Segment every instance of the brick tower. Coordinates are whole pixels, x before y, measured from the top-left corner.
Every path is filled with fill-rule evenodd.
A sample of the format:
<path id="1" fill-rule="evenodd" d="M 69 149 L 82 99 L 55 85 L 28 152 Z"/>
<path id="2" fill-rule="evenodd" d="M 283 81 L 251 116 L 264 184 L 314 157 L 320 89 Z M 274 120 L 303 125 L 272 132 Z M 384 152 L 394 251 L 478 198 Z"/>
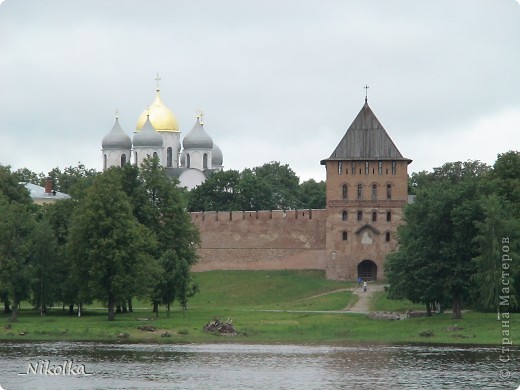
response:
<path id="1" fill-rule="evenodd" d="M 326 168 L 326 196 L 327 200 L 326 249 L 328 260 L 326 268 L 327 278 L 351 280 L 361 277 L 366 280 L 384 279 L 384 270 L 383 266 L 386 255 L 396 249 L 396 230 L 402 219 L 403 206 L 408 202 L 408 179 L 407 166 L 412 160 L 403 157 L 384 128 L 374 114 L 365 99 L 365 104 L 329 158 L 320 161 Z"/>

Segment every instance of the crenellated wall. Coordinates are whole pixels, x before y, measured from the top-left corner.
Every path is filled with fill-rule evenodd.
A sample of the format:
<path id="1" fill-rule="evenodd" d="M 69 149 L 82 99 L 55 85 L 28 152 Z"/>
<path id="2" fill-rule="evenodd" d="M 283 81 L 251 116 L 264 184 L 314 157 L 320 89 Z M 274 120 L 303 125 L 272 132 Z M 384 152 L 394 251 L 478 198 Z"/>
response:
<path id="1" fill-rule="evenodd" d="M 199 228 L 202 242 L 199 251 L 200 261 L 194 266 L 193 271 L 225 270 L 299 269 L 326 269 L 325 249 L 327 210 L 321 210 L 295 210 L 208 212 L 197 212 L 191 213 L 192 222 Z"/>

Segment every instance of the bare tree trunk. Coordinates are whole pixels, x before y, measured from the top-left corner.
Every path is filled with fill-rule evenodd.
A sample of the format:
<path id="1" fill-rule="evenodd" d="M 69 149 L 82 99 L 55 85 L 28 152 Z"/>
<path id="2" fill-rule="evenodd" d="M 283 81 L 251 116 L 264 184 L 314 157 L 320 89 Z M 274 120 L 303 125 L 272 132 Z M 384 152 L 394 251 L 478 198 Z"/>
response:
<path id="1" fill-rule="evenodd" d="M 108 321 L 113 321 L 115 318 L 114 307 L 115 309 L 115 298 L 113 293 L 111 292 L 109 292 L 108 297 Z"/>
<path id="2" fill-rule="evenodd" d="M 128 310 L 131 314 L 133 311 L 132 299 L 130 299 L 132 298 L 128 299 Z"/>
<path id="3" fill-rule="evenodd" d="M 426 303 L 426 312 L 428 317 L 431 317 L 432 315 L 431 309 L 431 305 L 430 303 Z"/>
<path id="4" fill-rule="evenodd" d="M 459 293 L 457 291 L 453 296 L 452 318 L 455 319 L 460 319 L 462 318 L 461 307 L 461 298 Z"/>
<path id="5" fill-rule="evenodd" d="M 14 297 L 13 301 L 11 317 L 11 321 L 13 322 L 17 321 L 18 303 L 17 299 L 18 298 Z"/>

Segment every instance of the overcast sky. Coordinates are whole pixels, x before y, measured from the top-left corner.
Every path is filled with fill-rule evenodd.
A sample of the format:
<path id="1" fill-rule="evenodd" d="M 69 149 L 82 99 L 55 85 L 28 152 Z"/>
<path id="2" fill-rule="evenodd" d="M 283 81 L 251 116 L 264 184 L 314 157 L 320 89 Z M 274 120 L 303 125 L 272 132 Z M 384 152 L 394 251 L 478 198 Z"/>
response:
<path id="1" fill-rule="evenodd" d="M 55 167 L 76 166 L 79 161 L 89 168 L 102 169 L 101 140 L 111 129 L 118 109 L 121 127 L 131 136 L 141 112 L 154 100 L 157 72 L 160 76 L 161 97 L 177 118 L 184 136 L 193 127 L 198 109 L 203 109 L 206 130 L 223 151 L 225 168 L 241 170 L 275 160 L 288 164 L 302 180 L 326 178 L 320 159 L 328 158 L 365 102 L 364 84 L 368 84 L 368 103 L 404 156 L 413 160 L 409 172 L 428 170 L 449 161 L 479 160 L 492 164 L 498 153 L 520 149 L 520 4 L 514 0 L 301 0 L 201 1 L 89 0 L 6 0 L 0 6 L 0 163 L 16 169 L 25 167 L 36 172 L 46 172 Z"/>

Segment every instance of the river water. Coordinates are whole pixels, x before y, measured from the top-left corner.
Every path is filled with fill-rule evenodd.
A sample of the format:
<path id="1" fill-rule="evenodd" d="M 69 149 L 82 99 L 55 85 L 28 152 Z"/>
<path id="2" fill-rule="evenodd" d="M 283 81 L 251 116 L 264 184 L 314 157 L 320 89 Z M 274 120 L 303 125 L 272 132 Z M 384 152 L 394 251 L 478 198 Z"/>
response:
<path id="1" fill-rule="evenodd" d="M 219 344 L 149 345 L 47 342 L 26 344 L 0 343 L 0 387 L 6 390 L 23 389 L 229 389 L 490 389 L 517 389 L 520 384 L 518 353 L 506 362 L 498 347 L 361 345 L 338 346 L 326 345 Z"/>

